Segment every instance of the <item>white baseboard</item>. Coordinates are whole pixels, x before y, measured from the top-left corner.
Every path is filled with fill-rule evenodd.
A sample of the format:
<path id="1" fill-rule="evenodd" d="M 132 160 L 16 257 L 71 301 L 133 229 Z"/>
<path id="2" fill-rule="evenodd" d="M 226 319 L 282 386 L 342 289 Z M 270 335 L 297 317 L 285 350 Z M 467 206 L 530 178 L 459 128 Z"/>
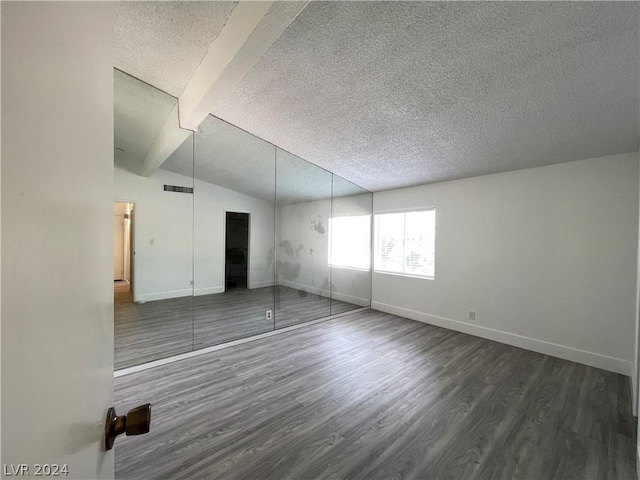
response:
<path id="1" fill-rule="evenodd" d="M 370 301 L 368 298 L 364 298 L 346 294 L 338 292 L 332 292 L 332 296 L 331 298 L 336 300 L 345 302 L 357 305 L 364 307 L 370 307 Z"/>
<path id="2" fill-rule="evenodd" d="M 305 291 L 311 294 L 320 295 L 326 297 L 330 297 L 330 292 L 327 290 L 320 287 L 312 286 L 307 285 L 299 283 L 281 279 L 278 283 L 279 285 L 291 288 L 298 290 Z"/>
<path id="3" fill-rule="evenodd" d="M 263 280 L 261 281 L 251 282 L 251 283 L 248 288 L 251 289 L 270 287 L 274 286 L 275 284 L 274 280 Z"/>
<path id="4" fill-rule="evenodd" d="M 193 294 L 195 296 L 209 295 L 212 294 L 222 293 L 225 291 L 223 286 L 216 286 L 214 287 L 210 287 L 204 288 L 194 289 Z"/>
<path id="5" fill-rule="evenodd" d="M 358 297 L 339 292 L 330 292 L 327 290 L 319 287 L 311 286 L 285 280 L 280 280 L 279 285 L 299 290 L 305 291 L 309 293 L 326 297 L 345 302 L 354 304 L 365 307 L 370 307 L 370 299 Z"/>
<path id="6" fill-rule="evenodd" d="M 158 300 L 175 298 L 189 296 L 193 294 L 191 289 L 184 289 L 186 290 L 181 290 L 162 292 L 146 294 L 138 294 L 134 300 L 135 303 L 153 301 Z"/>
<path id="7" fill-rule="evenodd" d="M 454 320 L 417 311 L 378 302 L 372 302 L 372 309 L 401 316 L 406 318 L 495 341 L 552 356 L 629 376 L 632 374 L 632 363 L 623 359 L 599 354 L 515 334 L 482 326 Z"/>

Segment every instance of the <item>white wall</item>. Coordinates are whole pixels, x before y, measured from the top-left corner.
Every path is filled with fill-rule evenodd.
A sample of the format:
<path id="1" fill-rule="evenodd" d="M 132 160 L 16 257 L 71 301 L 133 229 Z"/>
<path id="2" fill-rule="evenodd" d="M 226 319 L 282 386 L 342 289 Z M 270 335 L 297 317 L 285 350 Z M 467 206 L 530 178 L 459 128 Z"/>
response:
<path id="1" fill-rule="evenodd" d="M 147 301 L 192 295 L 192 288 L 190 282 L 194 280 L 193 294 L 198 295 L 224 292 L 225 211 L 250 212 L 250 289 L 273 285 L 273 271 L 272 252 L 274 241 L 274 212 L 272 203 L 204 182 L 173 173 L 159 169 L 149 178 L 139 176 L 116 166 L 114 175 L 115 197 L 117 201 L 135 202 L 135 256 L 136 268 L 135 301 Z M 162 191 L 164 184 L 187 186 L 194 185 L 194 195 Z M 150 239 L 154 239 L 154 245 L 149 244 Z"/>
<path id="2" fill-rule="evenodd" d="M 435 280 L 429 280 L 373 273 L 373 308 L 610 370 L 631 375 L 634 350 L 637 257 L 638 251 L 638 153 L 619 155 L 378 193 L 374 193 L 374 213 L 395 209 L 436 207 L 436 241 Z M 477 311 L 476 322 L 468 322 L 468 310 Z"/>
<path id="3" fill-rule="evenodd" d="M 359 269 L 330 266 L 328 261 L 331 239 L 329 220 L 330 216 L 371 215 L 371 195 L 366 194 L 278 206 L 277 225 L 277 239 L 276 258 L 278 266 L 277 277 L 278 284 L 306 291 L 363 306 L 369 306 L 371 297 L 371 272 Z M 297 276 L 292 275 L 293 271 L 300 272 Z M 369 249 L 368 245 L 362 245 L 363 249 Z"/>
<path id="4" fill-rule="evenodd" d="M 192 186 L 192 180 L 182 176 L 159 169 L 149 178 L 136 175 L 116 166 L 114 170 L 114 197 L 116 201 L 135 203 L 135 276 L 134 301 L 148 301 L 192 295 L 191 285 L 193 261 L 192 257 L 193 245 L 193 195 L 173 192 L 164 192 L 163 183 L 182 186 Z"/>
<path id="5" fill-rule="evenodd" d="M 276 229 L 277 233 L 276 240 L 276 268 L 278 284 L 322 295 L 329 296 L 330 286 L 330 274 L 328 262 L 329 239 L 328 220 L 331 214 L 331 199 L 277 206 L 277 212 Z"/>
<path id="6" fill-rule="evenodd" d="M 249 233 L 250 237 L 249 247 L 248 288 L 254 288 L 272 286 L 274 282 L 273 250 L 274 246 L 274 212 L 273 201 L 267 201 L 246 195 L 198 180 L 195 182 L 195 295 L 223 292 L 225 283 L 225 228 L 227 211 L 246 213 L 250 213 Z"/>
<path id="7" fill-rule="evenodd" d="M 44 463 L 69 464 L 69 478 L 114 478 L 113 454 L 103 452 L 103 428 L 107 407 L 113 404 L 113 288 L 112 267 L 113 77 L 113 24 L 116 4 L 80 2 L 2 2 L 2 235 L 1 244 L 2 266 L 2 439 L 1 464 L 27 464 Z"/>

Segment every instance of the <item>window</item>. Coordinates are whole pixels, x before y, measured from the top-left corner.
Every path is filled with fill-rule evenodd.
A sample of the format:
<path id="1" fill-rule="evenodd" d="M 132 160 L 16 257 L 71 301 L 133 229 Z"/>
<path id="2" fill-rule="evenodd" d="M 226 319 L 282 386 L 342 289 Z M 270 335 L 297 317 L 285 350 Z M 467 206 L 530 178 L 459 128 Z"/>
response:
<path id="1" fill-rule="evenodd" d="M 434 278 L 435 240 L 435 209 L 428 210 L 381 214 L 375 216 L 375 248 L 374 269 L 378 272 L 402 274 Z"/>
<path id="2" fill-rule="evenodd" d="M 371 249 L 370 244 L 370 215 L 360 215 L 358 216 L 348 216 L 334 217 L 329 219 L 329 264 L 333 266 L 351 268 L 366 269 L 370 269 L 370 253 Z"/>

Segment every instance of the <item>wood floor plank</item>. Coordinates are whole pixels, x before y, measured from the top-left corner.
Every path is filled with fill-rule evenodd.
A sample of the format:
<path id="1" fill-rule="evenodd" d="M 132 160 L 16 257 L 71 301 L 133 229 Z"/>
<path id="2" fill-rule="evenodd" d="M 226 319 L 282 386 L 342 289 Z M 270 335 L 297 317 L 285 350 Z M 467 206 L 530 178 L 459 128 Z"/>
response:
<path id="1" fill-rule="evenodd" d="M 635 419 L 632 415 L 627 377 L 379 312 L 364 311 L 116 379 L 116 406 L 119 412 L 145 402 L 152 402 L 152 429 L 146 437 L 120 437 L 116 443 L 116 478 L 174 479 L 395 479 L 535 479 L 548 478 L 635 479 Z"/>
<path id="2" fill-rule="evenodd" d="M 357 305 L 281 286 L 252 289 L 233 289 L 217 294 L 182 297 L 135 304 L 129 286 L 124 282 L 116 282 L 114 288 L 115 368 L 120 369 L 256 335 L 361 308 Z M 266 320 L 265 310 L 273 310 L 273 320 Z"/>

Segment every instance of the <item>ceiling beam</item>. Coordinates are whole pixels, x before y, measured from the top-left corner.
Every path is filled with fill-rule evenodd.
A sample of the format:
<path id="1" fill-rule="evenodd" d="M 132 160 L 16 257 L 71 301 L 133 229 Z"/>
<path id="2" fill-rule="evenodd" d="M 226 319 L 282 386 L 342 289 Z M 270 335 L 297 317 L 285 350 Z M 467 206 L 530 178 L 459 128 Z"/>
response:
<path id="1" fill-rule="evenodd" d="M 227 95 L 236 83 L 246 75 L 268 49 L 306 6 L 309 2 L 239 1 L 221 32 L 213 42 L 203 60 L 180 97 L 177 105 L 171 113 L 148 152 L 143 162 L 141 171 L 143 176 L 150 176 L 180 145 L 189 135 L 191 131 L 198 131 L 199 126 L 222 98 Z"/>
<path id="2" fill-rule="evenodd" d="M 220 99 L 225 96 L 238 81 L 247 74 L 267 50 L 306 6 L 308 2 L 241 2 L 236 6 L 223 29 L 211 46 L 195 74 L 187 85 L 179 100 L 180 106 L 180 123 L 183 128 L 195 130 L 211 111 Z"/>
<path id="3" fill-rule="evenodd" d="M 147 177 L 151 176 L 155 170 L 161 166 L 182 143 L 191 135 L 191 131 L 180 128 L 179 119 L 179 108 L 177 102 L 172 109 L 147 153 L 142 163 L 139 175 Z"/>

